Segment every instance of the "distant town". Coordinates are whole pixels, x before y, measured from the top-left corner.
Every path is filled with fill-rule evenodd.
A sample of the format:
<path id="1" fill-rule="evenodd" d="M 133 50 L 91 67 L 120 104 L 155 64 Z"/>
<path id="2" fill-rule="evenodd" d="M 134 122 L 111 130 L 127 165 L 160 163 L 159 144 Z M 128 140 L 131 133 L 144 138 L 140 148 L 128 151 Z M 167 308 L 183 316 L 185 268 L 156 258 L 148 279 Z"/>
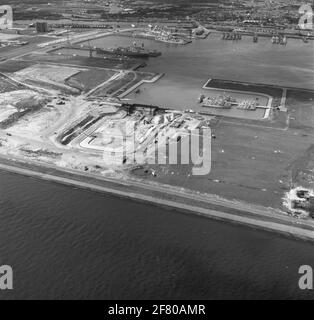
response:
<path id="1" fill-rule="evenodd" d="M 237 0 L 231 1 L 227 0 L 221 1 L 198 1 L 194 2 L 186 1 L 164 1 L 160 2 L 141 0 L 135 1 L 125 0 L 109 1 L 89 0 L 81 1 L 58 1 L 46 2 L 42 1 L 10 2 L 10 5 L 13 5 L 15 21 L 32 20 L 36 19 L 51 20 L 56 20 L 56 26 L 62 21 L 70 19 L 74 25 L 86 22 L 86 27 L 96 24 L 104 24 L 109 23 L 109 26 L 127 22 L 141 23 L 145 24 L 150 23 L 172 23 L 181 27 L 188 27 L 193 21 L 197 21 L 209 28 L 232 27 L 239 27 L 250 28 L 254 27 L 267 28 L 289 29 L 297 33 L 299 29 L 298 23 L 300 16 L 299 9 L 304 1 L 294 0 L 289 1 L 283 0 L 272 0 L 262 1 L 258 0 L 246 1 Z"/>

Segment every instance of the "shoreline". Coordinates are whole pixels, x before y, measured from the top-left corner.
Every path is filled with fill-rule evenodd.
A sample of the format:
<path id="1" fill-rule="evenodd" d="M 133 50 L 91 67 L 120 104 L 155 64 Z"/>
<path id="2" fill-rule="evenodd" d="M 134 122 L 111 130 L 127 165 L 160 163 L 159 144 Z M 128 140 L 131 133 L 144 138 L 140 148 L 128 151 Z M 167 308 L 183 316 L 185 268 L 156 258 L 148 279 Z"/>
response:
<path id="1" fill-rule="evenodd" d="M 185 197 L 184 193 L 180 194 L 170 193 L 163 189 L 158 193 L 153 187 L 146 183 L 146 188 L 134 185 L 132 179 L 129 184 L 128 181 L 118 180 L 114 182 L 109 179 L 100 179 L 82 174 L 60 169 L 56 167 L 39 164 L 32 162 L 25 162 L 15 159 L 0 157 L 0 170 L 3 171 L 21 175 L 85 190 L 101 193 L 109 194 L 114 196 L 128 199 L 133 201 L 146 203 L 157 206 L 175 210 L 179 213 L 191 214 L 223 222 L 246 226 L 255 229 L 279 234 L 302 240 L 310 241 L 314 241 L 314 223 L 307 221 L 296 220 L 288 216 L 279 215 L 273 212 L 273 217 L 267 212 L 270 208 L 265 208 L 265 212 L 257 215 L 253 207 L 250 211 L 246 208 L 240 210 L 238 205 L 232 206 L 223 205 L 219 208 L 216 204 L 203 203 L 198 199 L 189 199 Z M 25 163 L 29 168 L 25 169 Z"/>

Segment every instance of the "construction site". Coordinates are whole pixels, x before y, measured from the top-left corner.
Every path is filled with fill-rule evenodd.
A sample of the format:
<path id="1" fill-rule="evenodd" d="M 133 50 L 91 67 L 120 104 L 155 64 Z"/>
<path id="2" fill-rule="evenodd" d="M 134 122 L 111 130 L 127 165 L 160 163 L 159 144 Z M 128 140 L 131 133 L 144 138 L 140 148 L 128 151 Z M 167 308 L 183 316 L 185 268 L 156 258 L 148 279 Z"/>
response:
<path id="1" fill-rule="evenodd" d="M 178 137 L 191 131 L 209 124 L 211 117 L 207 116 L 194 116 L 180 111 L 166 110 L 151 106 L 129 104 L 121 100 L 127 91 L 134 90 L 143 83 L 157 81 L 161 75 L 134 71 L 99 68 L 68 66 L 42 63 L 34 64 L 12 73 L 1 74 L 0 112 L 1 144 L 0 152 L 5 155 L 17 156 L 26 159 L 49 163 L 61 167 L 96 172 L 100 174 L 117 171 L 121 172 L 131 166 L 147 163 L 149 158 L 153 158 L 157 148 L 161 148 L 170 142 L 175 144 L 179 141 Z"/>

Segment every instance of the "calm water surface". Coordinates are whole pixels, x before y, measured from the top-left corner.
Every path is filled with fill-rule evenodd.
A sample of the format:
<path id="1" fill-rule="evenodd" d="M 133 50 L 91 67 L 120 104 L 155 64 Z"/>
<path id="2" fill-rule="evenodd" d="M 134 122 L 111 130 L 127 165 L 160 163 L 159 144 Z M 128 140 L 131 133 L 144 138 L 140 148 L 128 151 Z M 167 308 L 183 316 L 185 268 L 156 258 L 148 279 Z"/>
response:
<path id="1" fill-rule="evenodd" d="M 290 39 L 287 46 L 273 45 L 269 38 L 260 38 L 257 44 L 252 42 L 252 37 L 245 37 L 240 41 L 223 41 L 220 34 L 212 34 L 205 40 L 197 40 L 187 46 L 179 46 L 160 43 L 149 40 L 137 40 L 133 38 L 110 36 L 93 41 L 92 45 L 99 47 L 114 47 L 131 45 L 135 41 L 139 44 L 144 43 L 146 48 L 162 50 L 162 57 L 148 59 L 148 66 L 143 70 L 154 72 L 165 73 L 164 77 L 156 84 L 143 86 L 140 94 L 131 94 L 128 98 L 144 103 L 175 108 L 183 110 L 187 109 L 202 110 L 197 100 L 201 93 L 209 95 L 207 90 L 202 90 L 202 86 L 206 83 L 209 78 L 216 78 L 261 83 L 300 88 L 314 89 L 314 41 L 306 44 L 301 40 L 294 40 Z"/>
<path id="2" fill-rule="evenodd" d="M 14 269 L 14 290 L 10 292 L 0 292 L 0 298 L 66 298 L 123 299 L 164 298 L 189 299 L 244 298 L 314 298 L 314 294 L 301 292 L 297 289 L 298 269 L 301 264 L 309 264 L 314 266 L 314 253 L 312 244 L 293 240 L 267 233 L 215 222 L 208 219 L 183 214 L 108 196 L 84 191 L 6 173 L 0 172 L 0 218 L 0 264 L 11 264 Z"/>

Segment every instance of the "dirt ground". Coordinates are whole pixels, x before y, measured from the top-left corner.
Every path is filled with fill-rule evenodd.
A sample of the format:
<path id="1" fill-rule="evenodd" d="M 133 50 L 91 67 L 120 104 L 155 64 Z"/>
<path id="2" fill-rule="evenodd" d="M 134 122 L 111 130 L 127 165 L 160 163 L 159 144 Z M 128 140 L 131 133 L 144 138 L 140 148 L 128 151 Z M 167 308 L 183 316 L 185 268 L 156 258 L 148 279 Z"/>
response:
<path id="1" fill-rule="evenodd" d="M 295 128 L 314 129 L 314 92 L 309 91 L 295 90 L 288 90 L 287 95 L 287 107 L 289 108 L 290 116 L 290 127 Z"/>
<path id="2" fill-rule="evenodd" d="M 71 86 L 76 88 L 84 92 L 87 92 L 99 85 L 110 79 L 116 72 L 116 71 L 108 69 L 99 70 L 95 70 L 91 69 L 86 71 L 77 74 L 67 79 L 66 78 L 66 83 Z"/>

